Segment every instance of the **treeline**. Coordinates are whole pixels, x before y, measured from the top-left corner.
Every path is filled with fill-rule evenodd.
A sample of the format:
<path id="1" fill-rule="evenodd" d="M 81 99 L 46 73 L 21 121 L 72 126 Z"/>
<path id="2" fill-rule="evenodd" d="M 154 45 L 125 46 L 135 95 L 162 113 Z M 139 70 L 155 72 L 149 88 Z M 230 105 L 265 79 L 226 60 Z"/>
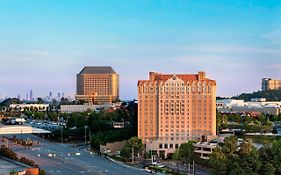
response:
<path id="1" fill-rule="evenodd" d="M 259 150 L 254 147 L 251 140 L 249 139 L 245 141 L 239 146 L 237 145 L 238 139 L 236 136 L 226 137 L 222 144 L 218 147 L 214 149 L 209 161 L 209 166 L 211 167 L 213 175 L 274 175 L 281 175 L 281 140 L 277 140 L 273 141 L 272 145 L 263 147 Z"/>
<path id="2" fill-rule="evenodd" d="M 2 146 L 1 145 L 0 151 L 0 155 L 8 158 L 19 162 L 33 167 L 38 167 L 38 165 L 36 165 L 34 161 L 26 158 L 24 157 L 18 158 L 17 154 L 12 150 L 9 148 Z"/>
<path id="3" fill-rule="evenodd" d="M 252 100 L 250 99 L 252 98 L 266 98 L 268 102 L 269 101 L 281 101 L 281 90 L 271 90 L 269 91 L 259 91 L 251 93 L 243 93 L 237 96 L 232 97 L 232 99 L 238 99 L 248 101 Z"/>
<path id="4" fill-rule="evenodd" d="M 60 117 L 63 117 L 66 121 L 66 128 L 62 129 L 63 130 L 58 130 L 53 133 L 53 139 L 60 141 L 62 135 L 65 140 L 72 141 L 80 141 L 84 140 L 85 132 L 85 126 L 86 128 L 86 134 L 88 139 L 90 132 L 92 136 L 91 142 L 93 147 L 97 148 L 97 145 L 106 143 L 111 142 L 125 140 L 137 135 L 137 104 L 131 101 L 126 107 L 124 106 L 117 110 L 113 111 L 107 111 L 95 112 L 89 111 L 81 113 L 64 114 L 60 114 Z M 115 121 L 124 123 L 124 128 L 120 129 L 115 129 L 113 125 Z"/>
<path id="5" fill-rule="evenodd" d="M 91 137 L 91 147 L 95 149 L 99 149 L 100 144 L 101 145 L 105 145 L 107 143 L 111 143 L 117 141 L 127 140 L 131 138 L 132 136 L 132 135 L 129 128 L 123 128 L 125 129 L 121 129 L 107 130 L 108 131 L 94 133 Z"/>

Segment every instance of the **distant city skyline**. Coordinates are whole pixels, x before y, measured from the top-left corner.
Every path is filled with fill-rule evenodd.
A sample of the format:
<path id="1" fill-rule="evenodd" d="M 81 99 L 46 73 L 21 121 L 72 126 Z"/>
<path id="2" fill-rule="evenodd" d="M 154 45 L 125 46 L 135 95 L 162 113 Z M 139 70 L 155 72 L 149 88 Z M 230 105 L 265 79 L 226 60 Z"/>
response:
<path id="1" fill-rule="evenodd" d="M 195 73 L 199 71 L 205 71 L 209 78 L 217 80 L 217 96 L 234 96 L 244 92 L 253 92 L 261 89 L 261 79 L 265 77 L 281 80 L 281 1 L 268 0 L 262 1 L 238 0 L 234 1 L 224 0 L 183 0 L 164 1 L 154 0 L 118 1 L 114 0 L 104 1 L 85 0 L 81 1 L 61 1 L 51 0 L 47 1 L 27 0 L 23 1 L 13 0 L 9 1 L 0 1 L 0 20 L 1 24 L 0 33 L 0 97 L 25 97 L 27 92 L 33 89 L 33 97 L 48 95 L 50 90 L 54 92 L 65 92 L 65 96 L 74 97 L 76 90 L 76 75 L 85 66 L 110 66 L 120 74 L 120 98 L 124 100 L 137 98 L 137 81 L 141 79 L 147 79 L 147 72 L 153 71 L 165 73 Z"/>

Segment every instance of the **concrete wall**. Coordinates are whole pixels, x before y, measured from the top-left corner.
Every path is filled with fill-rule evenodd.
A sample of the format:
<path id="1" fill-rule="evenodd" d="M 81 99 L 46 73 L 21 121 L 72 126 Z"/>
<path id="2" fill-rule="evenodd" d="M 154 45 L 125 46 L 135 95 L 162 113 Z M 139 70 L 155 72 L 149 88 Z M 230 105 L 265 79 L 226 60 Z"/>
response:
<path id="1" fill-rule="evenodd" d="M 100 148 L 100 152 L 103 154 L 107 153 L 107 154 L 111 155 L 115 155 L 117 151 L 120 151 L 125 145 L 127 141 L 119 141 L 121 142 L 108 143 L 105 145 L 101 145 Z M 108 153 L 108 150 L 110 150 L 110 153 Z"/>

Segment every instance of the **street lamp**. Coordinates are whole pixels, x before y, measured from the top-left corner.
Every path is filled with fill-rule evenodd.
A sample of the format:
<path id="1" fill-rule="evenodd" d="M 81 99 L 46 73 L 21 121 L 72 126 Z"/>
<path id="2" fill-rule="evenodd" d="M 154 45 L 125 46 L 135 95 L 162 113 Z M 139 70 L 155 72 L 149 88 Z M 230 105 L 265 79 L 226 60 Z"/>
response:
<path id="1" fill-rule="evenodd" d="M 84 126 L 85 130 L 85 147 L 87 143 L 87 133 L 86 132 L 87 126 L 86 125 Z"/>

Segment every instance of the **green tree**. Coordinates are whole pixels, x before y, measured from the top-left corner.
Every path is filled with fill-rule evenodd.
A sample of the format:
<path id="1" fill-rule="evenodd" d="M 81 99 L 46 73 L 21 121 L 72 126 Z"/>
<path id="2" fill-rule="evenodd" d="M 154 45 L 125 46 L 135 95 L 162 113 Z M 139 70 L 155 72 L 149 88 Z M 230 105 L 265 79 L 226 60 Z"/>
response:
<path id="1" fill-rule="evenodd" d="M 84 127 L 86 124 L 86 120 L 85 116 L 79 115 L 78 115 L 76 119 L 76 127 L 81 128 L 79 127 Z"/>
<path id="2" fill-rule="evenodd" d="M 180 154 L 179 149 L 176 149 L 173 154 L 172 159 L 175 160 L 180 160 Z"/>
<path id="3" fill-rule="evenodd" d="M 227 173 L 225 174 L 230 175 L 246 175 L 245 171 L 244 170 L 243 166 L 241 166 L 241 164 L 240 157 L 236 154 L 232 154 L 228 156 L 227 165 Z"/>
<path id="4" fill-rule="evenodd" d="M 179 151 L 180 159 L 181 157 L 184 161 L 185 159 L 185 163 L 190 163 L 195 160 L 194 145 L 193 147 L 194 142 L 192 141 L 190 141 L 187 143 L 180 144 L 182 145 L 179 147 Z"/>
<path id="5" fill-rule="evenodd" d="M 40 169 L 39 175 L 46 175 L 46 171 L 44 169 Z"/>
<path id="6" fill-rule="evenodd" d="M 132 138 L 128 140 L 128 146 L 135 151 L 134 152 L 135 155 L 140 154 L 142 153 L 143 147 L 144 147 L 142 142 L 141 139 L 140 139 L 137 137 L 132 137 Z"/>
<path id="7" fill-rule="evenodd" d="M 262 175 L 274 175 L 276 170 L 275 166 L 274 168 L 273 165 L 271 163 L 267 163 L 261 166 L 259 174 Z"/>
<path id="8" fill-rule="evenodd" d="M 18 172 L 14 170 L 13 170 L 8 174 L 13 175 L 18 175 Z"/>
<path id="9" fill-rule="evenodd" d="M 237 151 L 238 147 L 237 143 L 238 141 L 238 137 L 236 136 L 231 136 L 226 138 L 225 137 L 224 142 L 222 148 L 224 153 L 230 154 L 234 154 Z"/>
<path id="10" fill-rule="evenodd" d="M 276 169 L 276 173 L 279 174 L 281 174 L 281 140 L 275 140 L 274 142 L 273 140 L 272 147 L 272 151 L 274 156 L 273 160 L 273 164 Z"/>
<path id="11" fill-rule="evenodd" d="M 124 158 L 129 159 L 131 156 L 131 149 L 127 144 L 121 149 L 120 154 L 120 156 Z"/>
<path id="12" fill-rule="evenodd" d="M 274 154 L 272 148 L 269 146 L 265 146 L 267 147 L 262 147 L 259 151 L 259 156 L 262 164 L 265 165 L 266 163 L 270 163 L 273 164 L 274 156 Z"/>
<path id="13" fill-rule="evenodd" d="M 241 156 L 246 155 L 251 152 L 251 151 L 253 148 L 252 140 L 250 139 L 248 139 L 242 143 L 240 147 L 239 153 Z"/>
<path id="14" fill-rule="evenodd" d="M 66 125 L 69 129 L 70 128 L 77 126 L 76 125 L 75 117 L 71 115 L 68 119 Z"/>
<path id="15" fill-rule="evenodd" d="M 214 175 L 225 175 L 227 172 L 227 157 L 225 153 L 223 152 L 221 148 L 217 147 L 213 150 L 213 151 L 210 157 L 209 164 L 210 162 L 211 169 L 211 173 Z"/>
<path id="16" fill-rule="evenodd" d="M 260 160 L 259 159 L 259 153 L 256 148 L 251 145 L 252 148 L 250 149 L 248 154 L 243 154 L 245 155 L 240 156 L 240 162 L 239 162 L 241 167 L 243 167 L 244 172 L 249 175 L 253 175 L 258 174 L 261 164 Z"/>
<path id="17" fill-rule="evenodd" d="M 44 100 L 40 97 L 38 98 L 37 99 L 36 103 L 39 104 L 44 104 Z"/>

